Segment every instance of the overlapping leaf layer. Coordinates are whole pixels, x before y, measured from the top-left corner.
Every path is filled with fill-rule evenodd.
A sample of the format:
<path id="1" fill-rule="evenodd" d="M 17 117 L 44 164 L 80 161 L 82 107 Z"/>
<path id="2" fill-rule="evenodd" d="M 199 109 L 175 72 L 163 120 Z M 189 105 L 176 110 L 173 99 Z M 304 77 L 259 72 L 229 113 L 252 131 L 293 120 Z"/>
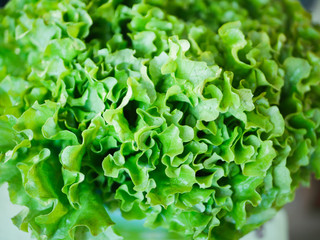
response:
<path id="1" fill-rule="evenodd" d="M 163 227 L 194 239 L 237 239 L 272 218 L 279 209 L 293 199 L 295 190 L 300 184 L 308 185 L 311 172 L 320 178 L 320 29 L 310 23 L 310 17 L 296 1 L 290 0 L 197 0 L 130 0 L 88 1 L 12 0 L 0 13 L 0 184 L 8 181 L 11 201 L 27 207 L 12 220 L 23 231 L 31 230 L 34 236 L 40 239 L 120 239 L 112 230 L 113 221 L 107 213 L 119 208 L 125 219 L 144 219 L 147 227 Z"/>

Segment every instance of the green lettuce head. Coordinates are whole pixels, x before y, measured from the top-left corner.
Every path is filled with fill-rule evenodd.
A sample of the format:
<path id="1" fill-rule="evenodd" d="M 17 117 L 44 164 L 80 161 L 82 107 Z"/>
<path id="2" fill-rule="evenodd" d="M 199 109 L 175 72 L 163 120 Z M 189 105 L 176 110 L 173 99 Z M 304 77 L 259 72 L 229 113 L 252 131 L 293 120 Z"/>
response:
<path id="1" fill-rule="evenodd" d="M 311 24 L 309 14 L 294 0 L 98 0 L 94 1 L 80 0 L 55 1 L 49 0 L 11 0 L 5 8 L 0 10 L 0 184 L 8 182 L 10 198 L 13 203 L 27 207 L 12 220 L 22 231 L 30 231 L 37 239 L 120 239 L 113 230 L 112 211 L 119 209 L 124 219 L 145 219 L 145 227 L 163 227 L 194 239 L 234 240 L 255 229 L 270 219 L 287 203 L 293 200 L 296 188 L 300 185 L 308 185 L 312 172 L 320 179 L 320 28 Z"/>

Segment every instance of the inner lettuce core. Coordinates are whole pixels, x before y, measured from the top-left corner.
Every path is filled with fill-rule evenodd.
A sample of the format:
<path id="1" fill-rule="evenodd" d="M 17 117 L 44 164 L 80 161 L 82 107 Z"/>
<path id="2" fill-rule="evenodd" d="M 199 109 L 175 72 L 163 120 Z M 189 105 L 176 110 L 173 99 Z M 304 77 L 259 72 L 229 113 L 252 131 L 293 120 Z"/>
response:
<path id="1" fill-rule="evenodd" d="M 301 185 L 308 187 L 312 173 L 320 179 L 320 27 L 312 24 L 310 16 L 296 0 L 99 0 L 92 1 L 80 0 L 54 1 L 50 0 L 11 0 L 0 12 L 0 185 L 7 181 L 11 202 L 27 207 L 12 219 L 19 229 L 31 232 L 36 239 L 121 239 L 121 231 L 115 231 L 111 213 L 120 210 L 124 219 L 144 219 L 146 227 L 155 228 L 162 227 L 192 239 L 235 240 L 257 228 L 273 217 L 283 206 L 294 199 L 295 190 Z"/>

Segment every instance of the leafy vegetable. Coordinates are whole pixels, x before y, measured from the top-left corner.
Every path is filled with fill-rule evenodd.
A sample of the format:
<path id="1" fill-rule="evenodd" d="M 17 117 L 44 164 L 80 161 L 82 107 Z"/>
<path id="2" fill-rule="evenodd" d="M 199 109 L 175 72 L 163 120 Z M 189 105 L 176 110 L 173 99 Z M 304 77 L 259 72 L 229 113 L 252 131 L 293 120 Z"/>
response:
<path id="1" fill-rule="evenodd" d="M 0 10 L 0 184 L 8 182 L 11 202 L 28 207 L 12 220 L 22 231 L 30 231 L 37 239 L 121 239 L 114 231 L 111 212 L 119 208 L 123 217 L 129 219 L 145 219 L 145 225 L 152 228 L 161 226 L 194 239 L 238 239 L 273 217 L 277 211 L 294 198 L 294 193 L 299 184 L 308 185 L 311 173 L 320 178 L 320 28 L 311 24 L 309 16 L 295 0 L 235 0 L 231 1 L 187 0 L 130 0 L 87 1 L 83 0 L 53 1 L 46 0 L 11 0 L 5 8 Z"/>

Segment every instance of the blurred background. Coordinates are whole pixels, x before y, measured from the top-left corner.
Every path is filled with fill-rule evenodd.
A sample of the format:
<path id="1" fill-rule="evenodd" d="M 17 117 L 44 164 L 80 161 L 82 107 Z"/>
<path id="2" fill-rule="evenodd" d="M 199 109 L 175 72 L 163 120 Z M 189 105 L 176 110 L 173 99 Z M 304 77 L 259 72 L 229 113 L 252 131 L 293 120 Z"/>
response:
<path id="1" fill-rule="evenodd" d="M 288 216 L 289 222 L 289 228 L 290 240 L 320 240 L 320 182 L 315 180 L 312 183 L 311 188 L 301 188 L 297 191 L 295 201 L 289 204 L 285 208 Z"/>
<path id="2" fill-rule="evenodd" d="M 313 180 L 310 188 L 300 188 L 297 192 L 295 201 L 289 204 L 285 208 L 289 223 L 289 240 L 320 240 L 320 181 Z M 7 188 L 7 184 L 5 184 L 0 187 L 0 240 L 13 240 L 22 239 L 26 240 L 31 239 L 28 233 L 20 232 L 12 223 L 10 218 L 14 216 L 24 208 L 22 207 L 11 204 L 8 194 Z M 300 0 L 306 9 L 312 13 L 313 19 L 314 22 L 320 24 L 320 0 Z M 0 0 L 0 7 L 4 6 L 7 1 L 5 0 Z M 285 213 L 281 213 L 280 218 L 286 217 Z M 276 240 L 283 240 L 281 239 L 273 239 Z"/>

